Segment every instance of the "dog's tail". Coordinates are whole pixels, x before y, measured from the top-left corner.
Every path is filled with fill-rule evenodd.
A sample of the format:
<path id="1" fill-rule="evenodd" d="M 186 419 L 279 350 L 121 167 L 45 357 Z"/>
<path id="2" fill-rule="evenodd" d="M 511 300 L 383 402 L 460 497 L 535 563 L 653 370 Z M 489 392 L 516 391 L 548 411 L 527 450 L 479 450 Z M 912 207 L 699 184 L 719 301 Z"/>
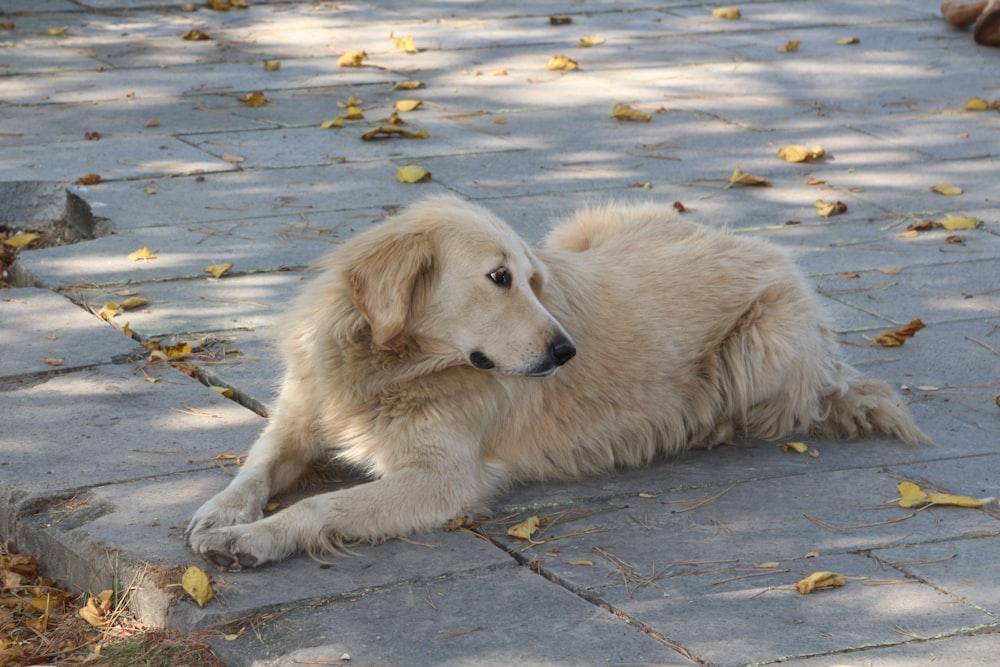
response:
<path id="1" fill-rule="evenodd" d="M 860 376 L 853 368 L 845 364 L 837 363 L 841 381 L 823 399 L 822 413 L 826 416 L 813 426 L 815 434 L 822 437 L 843 438 L 853 438 L 876 434 L 884 434 L 911 444 L 932 444 L 932 440 L 916 424 L 910 412 L 893 389 L 886 382 Z"/>

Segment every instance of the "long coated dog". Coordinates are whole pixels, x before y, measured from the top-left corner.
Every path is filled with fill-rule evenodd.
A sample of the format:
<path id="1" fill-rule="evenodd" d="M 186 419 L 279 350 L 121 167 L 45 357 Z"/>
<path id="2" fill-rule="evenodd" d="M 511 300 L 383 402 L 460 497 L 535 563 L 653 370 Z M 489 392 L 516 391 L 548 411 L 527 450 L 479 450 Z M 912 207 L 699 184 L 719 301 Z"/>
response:
<path id="1" fill-rule="evenodd" d="M 542 248 L 530 248 L 508 225 L 480 206 L 440 196 L 411 206 L 394 218 L 346 242 L 322 261 L 320 274 L 300 295 L 283 326 L 281 349 L 287 370 L 272 418 L 231 484 L 202 506 L 189 524 L 188 539 L 194 550 L 224 570 L 254 567 L 304 551 L 317 554 L 353 541 L 374 541 L 433 528 L 455 517 L 482 509 L 493 495 L 515 483 L 574 478 L 648 463 L 656 457 L 743 438 L 775 439 L 797 434 L 840 439 L 882 434 L 913 443 L 928 441 L 887 383 L 865 378 L 841 360 L 827 318 L 803 276 L 780 249 L 757 240 L 730 235 L 682 220 L 661 205 L 609 206 L 585 210 L 553 230 Z M 263 519 L 262 509 L 271 496 L 292 488 L 313 463 L 332 460 L 368 472 L 372 481 L 307 498 Z"/>

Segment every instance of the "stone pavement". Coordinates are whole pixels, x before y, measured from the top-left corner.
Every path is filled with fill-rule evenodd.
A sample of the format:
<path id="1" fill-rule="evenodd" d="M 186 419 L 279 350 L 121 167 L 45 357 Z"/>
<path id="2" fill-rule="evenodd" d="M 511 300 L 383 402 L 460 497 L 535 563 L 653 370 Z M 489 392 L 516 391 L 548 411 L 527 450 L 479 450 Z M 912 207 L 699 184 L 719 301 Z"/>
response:
<path id="1" fill-rule="evenodd" d="M 21 253 L 0 300 L 0 536 L 42 556 L 50 571 L 82 591 L 134 583 L 133 611 L 147 623 L 203 632 L 228 665 L 336 664 L 429 666 L 508 665 L 994 665 L 1000 652 L 1000 507 L 905 510 L 893 505 L 898 480 L 974 497 L 1000 496 L 1000 124 L 998 111 L 965 111 L 968 97 L 1000 98 L 1000 54 L 941 21 L 937 0 L 742 1 L 742 20 L 720 21 L 701 2 L 637 0 L 250 2 L 250 9 L 220 12 L 151 0 L 4 0 L 0 19 L 0 223 L 17 232 L 58 218 L 91 241 Z M 379 545 L 321 564 L 302 557 L 257 571 L 210 574 L 218 597 L 202 610 L 178 591 L 180 571 L 198 561 L 181 539 L 186 519 L 234 473 L 220 454 L 243 454 L 258 433 L 279 372 L 270 341 L 281 329 L 282 309 L 318 256 L 410 201 L 441 191 L 457 193 L 494 209 L 531 240 L 541 239 L 551 219 L 585 203 L 610 199 L 684 203 L 688 218 L 790 247 L 833 312 L 847 352 L 866 372 L 898 385 L 936 447 L 912 448 L 890 441 L 808 442 L 819 456 L 784 453 L 774 442 L 722 447 L 601 479 L 520 489 L 501 499 L 484 533 L 441 531 Z M 358 140 L 404 98 L 423 105 L 401 116 L 428 139 Z M 964 214 L 984 221 L 978 229 L 901 234 L 912 223 Z M 928 325 L 902 348 L 875 348 L 871 337 L 918 317 Z M 801 596 L 791 585 L 817 569 L 848 575 L 843 587 Z M 194 346 L 178 367 L 150 363 L 142 340 Z M 533 514 L 551 521 L 531 544 L 507 538 L 505 527 Z M 794 165 L 776 158 L 779 146 L 822 144 L 826 158 Z M 365 119 L 323 130 L 352 95 L 360 99 Z M 423 165 L 434 177 L 415 186 L 395 182 L 398 166 Z M 734 167 L 771 179 L 773 187 L 726 186 Z M 103 321 L 94 313 L 133 295 L 150 303 Z M 618 102 L 652 114 L 649 123 L 617 121 L 610 112 Z M 354 48 L 368 52 L 362 68 L 338 68 L 337 57 Z M 820 219 L 814 200 L 844 201 L 847 213 Z M 578 71 L 549 71 L 545 64 L 556 54 L 578 61 Z M 965 194 L 946 198 L 928 189 L 939 182 L 961 186 Z M 389 35 L 414 37 L 417 55 L 397 50 Z M 270 102 L 251 108 L 238 97 L 261 90 Z M 234 264 L 221 279 L 206 275 L 206 265 Z M 145 245 L 157 258 L 135 262 L 127 256 Z M 209 42 L 180 39 L 191 28 L 210 34 Z M 424 82 L 417 91 L 393 88 L 404 79 Z M 576 43 L 590 34 L 606 41 L 588 49 Z M 102 177 L 97 185 L 72 184 L 87 173 Z M 231 388 L 230 401 L 205 385 Z"/>

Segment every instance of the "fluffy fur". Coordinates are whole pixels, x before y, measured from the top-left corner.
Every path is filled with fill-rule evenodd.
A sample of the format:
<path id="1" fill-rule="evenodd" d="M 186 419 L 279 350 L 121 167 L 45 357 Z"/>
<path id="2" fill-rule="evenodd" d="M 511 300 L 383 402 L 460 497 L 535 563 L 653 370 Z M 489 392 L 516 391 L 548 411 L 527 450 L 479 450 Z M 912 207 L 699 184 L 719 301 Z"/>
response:
<path id="1" fill-rule="evenodd" d="M 287 371 L 272 418 L 232 483 L 198 510 L 187 531 L 193 549 L 221 568 L 237 569 L 279 560 L 300 551 L 323 552 L 349 541 L 370 541 L 430 529 L 481 506 L 511 483 L 573 478 L 649 463 L 655 457 L 746 437 L 774 439 L 800 433 L 841 439 L 880 433 L 913 443 L 928 441 L 888 384 L 861 376 L 842 361 L 815 294 L 781 249 L 757 240 L 733 236 L 681 220 L 659 205 L 611 206 L 583 211 L 551 232 L 543 248 L 530 249 L 509 226 L 481 207 L 453 198 L 434 198 L 410 207 L 395 218 L 348 241 L 323 260 L 319 276 L 302 292 L 287 318 L 280 345 Z M 291 488 L 312 463 L 331 459 L 369 472 L 373 481 L 304 499 L 277 514 L 261 518 L 268 497 Z"/>

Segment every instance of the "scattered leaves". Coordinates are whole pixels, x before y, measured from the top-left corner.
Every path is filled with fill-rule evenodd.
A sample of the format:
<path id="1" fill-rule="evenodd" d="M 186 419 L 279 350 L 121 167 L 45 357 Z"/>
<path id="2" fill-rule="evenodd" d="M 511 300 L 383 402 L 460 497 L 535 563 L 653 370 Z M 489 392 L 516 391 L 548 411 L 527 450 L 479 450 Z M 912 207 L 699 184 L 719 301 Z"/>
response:
<path id="1" fill-rule="evenodd" d="M 78 178 L 75 183 L 79 185 L 90 186 L 98 184 L 101 180 L 100 174 L 90 173 L 85 175 Z"/>
<path id="2" fill-rule="evenodd" d="M 135 261 L 143 260 L 147 261 L 158 258 L 148 246 L 143 246 L 143 247 L 129 254 L 128 259 Z"/>
<path id="3" fill-rule="evenodd" d="M 900 496 L 897 504 L 902 508 L 910 509 L 921 508 L 932 505 L 944 505 L 975 508 L 984 506 L 986 501 L 967 496 L 938 493 L 928 493 L 924 491 L 915 483 L 908 481 L 902 481 L 897 486 Z"/>
<path id="4" fill-rule="evenodd" d="M 220 278 L 230 271 L 233 267 L 233 263 L 224 263 L 222 264 L 216 264 L 207 266 L 204 268 L 204 272 L 209 274 L 216 279 Z"/>
<path id="5" fill-rule="evenodd" d="M 846 577 L 838 573 L 825 571 L 821 571 L 811 573 L 796 583 L 795 587 L 798 592 L 802 594 L 807 594 L 820 589 L 844 586 L 846 583 Z"/>
<path id="6" fill-rule="evenodd" d="M 111 614 L 114 596 L 112 590 L 104 590 L 96 596 L 91 595 L 84 606 L 78 612 L 81 617 L 90 624 L 96 627 L 102 627 L 108 625 L 114 620 Z"/>
<path id="7" fill-rule="evenodd" d="M 259 107 L 271 101 L 269 100 L 262 91 L 254 91 L 238 97 L 237 99 L 241 102 L 251 107 Z"/>
<path id="8" fill-rule="evenodd" d="M 537 516 L 532 516 L 519 523 L 508 528 L 507 535 L 521 540 L 528 540 L 540 528 L 540 518 Z"/>
<path id="9" fill-rule="evenodd" d="M 802 42 L 799 40 L 789 40 L 784 46 L 778 47 L 777 51 L 780 53 L 789 53 L 797 51 L 800 46 Z"/>
<path id="10" fill-rule="evenodd" d="M 415 110 L 421 107 L 423 103 L 419 100 L 408 99 L 406 100 L 399 100 L 394 103 L 394 107 L 397 111 L 406 112 Z"/>
<path id="11" fill-rule="evenodd" d="M 712 10 L 712 16 L 717 19 L 732 20 L 737 20 L 741 18 L 741 12 L 739 8 L 735 7 L 720 7 Z"/>
<path id="12" fill-rule="evenodd" d="M 426 181 L 431 179 L 431 173 L 422 167 L 415 165 L 408 165 L 398 169 L 396 173 L 396 180 L 401 183 L 410 184 Z"/>
<path id="13" fill-rule="evenodd" d="M 207 41 L 213 39 L 209 34 L 199 30 L 192 29 L 185 32 L 180 35 L 181 39 L 188 41 Z"/>
<path id="14" fill-rule="evenodd" d="M 281 63 L 280 60 L 263 60 L 263 67 L 264 71 L 279 71 L 281 67 Z"/>
<path id="15" fill-rule="evenodd" d="M 898 328 L 886 331 L 878 335 L 873 341 L 873 344 L 884 347 L 891 347 L 902 346 L 907 339 L 911 338 L 926 325 L 919 319 L 915 319 L 909 323 Z"/>
<path id="16" fill-rule="evenodd" d="M 430 135 L 425 130 L 413 131 L 409 131 L 397 125 L 382 125 L 362 134 L 360 138 L 365 141 L 398 136 L 410 139 L 421 139 L 426 138 Z"/>
<path id="17" fill-rule="evenodd" d="M 633 109 L 629 104 L 618 103 L 614 105 L 612 113 L 615 119 L 626 121 L 634 121 L 651 122 L 651 115 L 645 112 L 639 110 Z"/>
<path id="18" fill-rule="evenodd" d="M 550 58 L 547 65 L 547 69 L 551 70 L 568 71 L 579 70 L 579 65 L 577 62 L 565 55 L 558 55 Z"/>
<path id="19" fill-rule="evenodd" d="M 607 41 L 603 38 L 598 36 L 584 36 L 579 39 L 578 44 L 579 47 L 587 48 L 603 44 Z"/>
<path id="20" fill-rule="evenodd" d="M 215 596 L 206 573 L 197 566 L 190 566 L 185 572 L 181 581 L 183 589 L 191 596 L 200 607 L 203 607 Z"/>
<path id="21" fill-rule="evenodd" d="M 799 454 L 803 454 L 807 452 L 809 448 L 807 444 L 803 442 L 790 442 L 784 443 L 781 447 L 783 452 L 794 452 Z"/>
<path id="22" fill-rule="evenodd" d="M 827 218 L 833 215 L 838 215 L 846 212 L 848 209 L 847 205 L 840 201 L 832 202 L 827 202 L 823 200 L 818 200 L 814 203 L 818 214 L 820 217 Z"/>
<path id="23" fill-rule="evenodd" d="M 991 102 L 979 97 L 973 97 L 968 99 L 965 105 L 965 110 L 976 111 L 994 109 L 1000 110 L 1000 99 Z"/>
<path id="24" fill-rule="evenodd" d="M 406 37 L 400 38 L 395 37 L 394 34 L 390 33 L 390 38 L 396 47 L 403 52 L 410 54 L 415 54 L 419 53 L 419 50 L 415 44 L 413 37 L 408 35 Z"/>
<path id="25" fill-rule="evenodd" d="M 726 190 L 734 185 L 761 186 L 768 187 L 772 184 L 768 179 L 756 175 L 744 173 L 739 167 L 736 167 L 729 179 L 728 183 L 725 187 Z"/>
<path id="26" fill-rule="evenodd" d="M 361 67 L 363 62 L 367 56 L 366 52 L 362 50 L 349 50 L 337 59 L 337 65 L 342 68 Z"/>
<path id="27" fill-rule="evenodd" d="M 964 190 L 960 187 L 947 184 L 936 184 L 930 187 L 931 191 L 940 195 L 947 196 L 957 196 L 963 194 Z"/>
<path id="28" fill-rule="evenodd" d="M 799 145 L 791 145 L 780 148 L 777 153 L 778 157 L 788 162 L 796 163 L 819 159 L 825 156 L 825 151 L 823 147 L 818 145 L 810 147 Z"/>

